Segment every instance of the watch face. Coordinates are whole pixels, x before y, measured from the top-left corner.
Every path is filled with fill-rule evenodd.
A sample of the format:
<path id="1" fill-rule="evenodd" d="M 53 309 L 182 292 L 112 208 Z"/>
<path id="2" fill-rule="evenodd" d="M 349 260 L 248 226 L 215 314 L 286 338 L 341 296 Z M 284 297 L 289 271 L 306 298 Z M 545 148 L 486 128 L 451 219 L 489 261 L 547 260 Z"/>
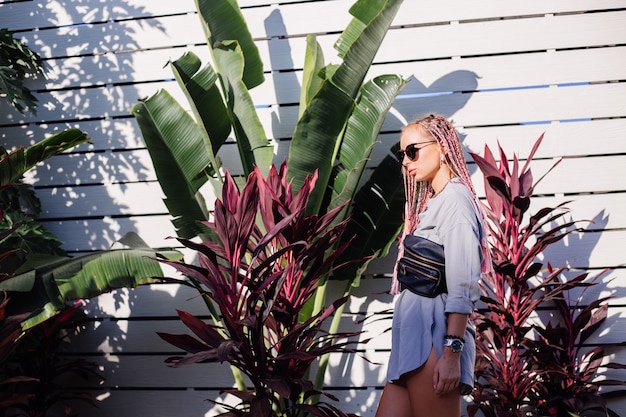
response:
<path id="1" fill-rule="evenodd" d="M 450 347 L 453 352 L 458 352 L 462 351 L 463 347 L 463 343 L 459 340 L 456 340 L 456 339 L 451 342 Z"/>

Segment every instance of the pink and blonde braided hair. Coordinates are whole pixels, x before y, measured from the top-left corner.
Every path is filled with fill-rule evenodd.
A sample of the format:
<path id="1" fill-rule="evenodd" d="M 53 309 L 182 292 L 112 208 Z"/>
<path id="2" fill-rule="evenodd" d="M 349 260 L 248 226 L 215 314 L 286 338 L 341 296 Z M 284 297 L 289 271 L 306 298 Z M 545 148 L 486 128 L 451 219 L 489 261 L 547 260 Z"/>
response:
<path id="1" fill-rule="evenodd" d="M 483 275 L 492 271 L 491 257 L 487 240 L 488 232 L 485 215 L 475 191 L 462 151 L 458 134 L 452 125 L 445 117 L 435 114 L 430 114 L 422 118 L 415 120 L 403 127 L 402 131 L 413 128 L 421 128 L 423 133 L 427 133 L 440 144 L 440 152 L 445 152 L 443 161 L 470 191 L 474 199 L 476 213 L 482 230 L 481 248 L 483 257 L 481 267 Z M 428 181 L 419 182 L 412 176 L 407 175 L 404 165 L 402 169 L 404 180 L 405 196 L 406 200 L 404 218 L 404 225 L 400 240 L 398 255 L 398 260 L 403 256 L 403 242 L 406 235 L 413 233 L 419 222 L 419 216 L 424 210 L 428 202 L 435 192 Z M 398 271 L 394 270 L 391 293 L 396 295 L 399 291 L 399 283 L 396 276 Z"/>

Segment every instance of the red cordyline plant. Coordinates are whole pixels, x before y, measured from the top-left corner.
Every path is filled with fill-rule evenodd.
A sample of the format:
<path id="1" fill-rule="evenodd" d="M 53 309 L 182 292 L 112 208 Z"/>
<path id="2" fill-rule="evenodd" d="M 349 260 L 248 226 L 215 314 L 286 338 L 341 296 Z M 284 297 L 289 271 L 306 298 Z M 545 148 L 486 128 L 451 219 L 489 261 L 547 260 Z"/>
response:
<path id="1" fill-rule="evenodd" d="M 5 406 L 0 402 L 0 417 L 42 417 L 56 415 L 75 416 L 75 403 L 82 402 L 97 407 L 92 394 L 78 386 L 67 386 L 68 381 L 79 378 L 85 381 L 93 377 L 101 381 L 96 364 L 83 359 L 74 359 L 62 354 L 63 347 L 68 343 L 68 336 L 84 322 L 83 301 L 77 301 L 67 307 L 60 313 L 33 328 L 28 329 L 20 339 L 19 343 L 10 356 L 6 357 L 0 368 L 0 374 L 5 374 L 14 383 L 5 385 L 6 394 L 15 400 Z M 30 313 L 24 313 L 21 320 L 25 319 Z M 21 332 L 20 322 L 17 322 L 18 328 Z M 9 340 L 17 345 L 16 340 Z"/>
<path id="2" fill-rule="evenodd" d="M 20 384 L 33 381 L 33 378 L 23 376 L 7 375 L 5 371 L 4 366 L 7 360 L 15 350 L 18 344 L 18 339 L 22 332 L 20 324 L 22 320 L 26 318 L 28 314 L 12 315 L 7 312 L 7 307 L 10 299 L 4 290 L 0 294 L 0 416 L 4 414 L 4 410 L 28 400 L 33 394 L 17 392 L 14 388 Z"/>
<path id="3" fill-rule="evenodd" d="M 228 362 L 246 375 L 253 388 L 224 391 L 240 398 L 240 403 L 235 407 L 219 403 L 229 411 L 223 415 L 238 416 L 348 416 L 330 402 L 311 400 L 319 395 L 307 377 L 310 367 L 316 359 L 329 352 L 353 351 L 349 346 L 357 343 L 351 340 L 357 333 L 328 334 L 321 326 L 347 299 L 341 298 L 304 322 L 299 321 L 299 313 L 305 309 L 321 279 L 332 272 L 332 263 L 344 249 L 345 245 L 334 251 L 328 251 L 342 235 L 346 223 L 333 223 L 342 206 L 321 216 L 305 214 L 308 198 L 317 176 L 309 177 L 295 196 L 287 179 L 287 169 L 284 163 L 278 171 L 273 165 L 265 180 L 258 169 L 253 172 L 240 192 L 231 176 L 227 174 L 222 196 L 215 204 L 214 222 L 205 223 L 218 237 L 216 242 L 195 243 L 184 239 L 177 240 L 199 253 L 198 266 L 176 261 L 169 263 L 191 280 L 203 295 L 216 307 L 213 323 L 208 323 L 184 311 L 178 311 L 180 319 L 196 336 L 159 333 L 159 337 L 191 354 L 184 357 L 172 357 L 167 360 L 176 367 L 201 362 Z"/>
<path id="4" fill-rule="evenodd" d="M 554 416 L 562 417 L 601 415 L 618 416 L 608 408 L 598 388 L 602 385 L 624 385 L 624 381 L 598 380 L 598 371 L 608 368 L 624 368 L 622 364 L 606 363 L 609 345 L 590 347 L 584 343 L 602 324 L 607 316 L 607 297 L 584 303 L 585 288 L 596 284 L 599 276 L 588 278 L 588 272 L 566 279 L 567 267 L 553 268 L 549 263 L 545 265 L 537 259 L 548 246 L 560 241 L 576 229 L 576 222 L 562 220 L 567 211 L 565 202 L 555 207 L 542 208 L 534 214 L 526 216 L 534 188 L 543 177 L 534 182 L 529 165 L 544 135 L 536 141 L 522 169 L 515 154 L 510 165 L 507 156 L 499 145 L 500 163 L 496 160 L 489 148 L 485 146 L 485 156 L 470 154 L 484 175 L 488 220 L 494 271 L 481 282 L 484 306 L 473 317 L 477 330 L 476 388 L 467 412 L 472 417 L 480 410 L 485 417 Z M 555 310 L 551 318 L 544 318 L 538 313 L 543 307 Z M 558 164 L 560 159 L 548 171 Z"/>

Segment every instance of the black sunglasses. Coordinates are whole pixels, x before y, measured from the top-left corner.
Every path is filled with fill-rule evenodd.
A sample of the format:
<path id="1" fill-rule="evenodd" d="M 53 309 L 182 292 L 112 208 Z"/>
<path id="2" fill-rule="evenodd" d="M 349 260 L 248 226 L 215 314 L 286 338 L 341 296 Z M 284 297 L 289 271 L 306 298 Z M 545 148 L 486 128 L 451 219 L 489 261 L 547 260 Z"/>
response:
<path id="1" fill-rule="evenodd" d="M 405 154 L 409 159 L 410 161 L 414 161 L 417 157 L 420 149 L 425 148 L 429 144 L 436 143 L 436 140 L 429 141 L 421 142 L 410 144 L 403 150 L 398 150 L 396 153 L 397 158 L 400 163 L 403 163 Z M 416 147 L 419 145 L 426 145 L 421 147 Z"/>

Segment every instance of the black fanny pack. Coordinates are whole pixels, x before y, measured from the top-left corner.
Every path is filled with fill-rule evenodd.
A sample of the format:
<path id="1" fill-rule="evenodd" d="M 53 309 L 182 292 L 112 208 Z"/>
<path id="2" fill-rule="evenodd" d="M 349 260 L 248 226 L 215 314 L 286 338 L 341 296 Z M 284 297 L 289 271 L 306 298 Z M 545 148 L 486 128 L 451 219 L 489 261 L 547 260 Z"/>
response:
<path id="1" fill-rule="evenodd" d="M 445 273 L 445 263 L 443 246 L 422 237 L 411 235 L 407 235 L 404 240 L 404 253 L 402 258 L 398 261 L 397 272 L 397 277 L 401 285 L 401 289 L 407 289 L 419 295 L 432 298 L 447 292 Z"/>

